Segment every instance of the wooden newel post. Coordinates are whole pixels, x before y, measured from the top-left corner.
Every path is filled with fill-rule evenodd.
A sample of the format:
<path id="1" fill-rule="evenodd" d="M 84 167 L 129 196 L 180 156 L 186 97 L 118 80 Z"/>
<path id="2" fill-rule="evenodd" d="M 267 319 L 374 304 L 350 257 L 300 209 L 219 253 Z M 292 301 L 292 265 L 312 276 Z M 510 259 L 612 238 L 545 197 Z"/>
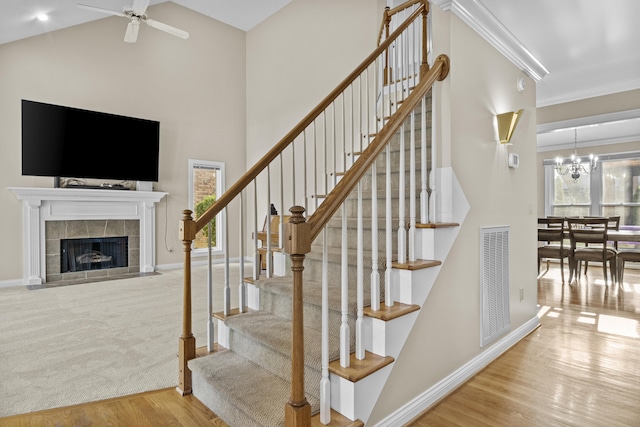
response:
<path id="1" fill-rule="evenodd" d="M 183 312 L 183 327 L 182 334 L 179 340 L 179 384 L 176 390 L 182 395 L 192 394 L 192 379 L 191 372 L 188 368 L 188 361 L 195 358 L 196 340 L 192 333 L 191 285 L 191 247 L 196 234 L 196 224 L 192 217 L 192 211 L 184 209 L 182 218 L 179 224 L 179 231 L 180 239 L 183 243 L 184 259 Z"/>
<path id="2" fill-rule="evenodd" d="M 422 14 L 422 61 L 420 71 L 420 77 L 424 77 L 429 70 L 428 57 L 428 27 L 427 29 L 428 21 L 427 19 L 429 11 L 429 2 L 426 0 L 423 1 L 424 6 L 424 10 Z"/>
<path id="3" fill-rule="evenodd" d="M 300 206 L 295 206 L 290 209 L 292 215 L 286 226 L 285 232 L 284 249 L 290 256 L 292 266 L 293 282 L 292 345 L 291 351 L 292 359 L 291 386 L 291 396 L 285 407 L 285 425 L 289 427 L 310 426 L 311 408 L 306 399 L 304 387 L 304 343 L 303 320 L 303 275 L 305 254 L 310 252 L 311 248 L 310 228 L 303 215 L 305 209 Z"/>
<path id="4" fill-rule="evenodd" d="M 385 55 L 384 78 L 383 76 L 384 81 L 383 82 L 385 86 L 391 84 L 391 71 L 389 67 L 389 58 L 390 52 L 387 48 Z M 391 20 L 390 7 L 386 6 L 384 12 L 385 39 L 385 40 L 389 37 Z"/>

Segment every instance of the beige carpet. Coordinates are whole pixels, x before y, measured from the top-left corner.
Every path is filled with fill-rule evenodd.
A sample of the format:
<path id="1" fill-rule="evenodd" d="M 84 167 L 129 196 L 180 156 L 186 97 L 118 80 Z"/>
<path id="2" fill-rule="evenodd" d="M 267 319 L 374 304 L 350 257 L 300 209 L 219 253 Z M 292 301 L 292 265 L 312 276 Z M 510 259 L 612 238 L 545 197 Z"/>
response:
<path id="1" fill-rule="evenodd" d="M 164 271 L 159 275 L 34 290 L 21 287 L 0 289 L 0 417 L 176 386 L 178 372 L 177 353 L 178 339 L 181 333 L 182 305 L 182 270 Z M 194 333 L 199 347 L 206 345 L 206 267 L 195 267 L 193 271 L 194 283 L 193 295 Z M 222 310 L 223 266 L 215 265 L 214 270 L 214 310 Z M 236 264 L 231 266 L 231 279 L 232 301 L 236 301 L 239 271 Z M 251 265 L 247 265 L 246 275 L 250 274 Z"/>

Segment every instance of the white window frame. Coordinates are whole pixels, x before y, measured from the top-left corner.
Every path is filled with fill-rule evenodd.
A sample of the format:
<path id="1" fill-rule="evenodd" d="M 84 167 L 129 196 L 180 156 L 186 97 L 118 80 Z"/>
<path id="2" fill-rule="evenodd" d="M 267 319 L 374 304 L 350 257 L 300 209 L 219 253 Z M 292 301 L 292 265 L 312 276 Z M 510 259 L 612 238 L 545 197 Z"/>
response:
<path id="1" fill-rule="evenodd" d="M 607 206 L 615 206 L 615 205 L 603 203 L 602 197 L 603 179 L 603 172 L 602 163 L 608 161 L 625 160 L 640 159 L 640 150 L 633 152 L 628 152 L 611 154 L 599 155 L 598 165 L 598 169 L 593 173 L 580 178 L 581 179 L 590 179 L 590 192 L 591 198 L 590 215 L 597 216 L 601 215 L 602 209 Z M 545 216 L 549 216 L 553 215 L 554 185 L 554 177 L 555 159 L 548 159 L 543 161 L 544 183 L 545 187 L 544 192 Z M 634 206 L 634 203 L 624 203 L 625 206 Z"/>
<path id="2" fill-rule="evenodd" d="M 192 159 L 188 159 L 188 181 L 189 203 L 189 208 L 194 214 L 195 220 L 194 199 L 194 186 L 193 177 L 194 169 L 202 168 L 209 169 L 216 169 L 220 170 L 219 179 L 216 179 L 216 200 L 223 194 L 226 188 L 225 183 L 225 163 L 216 161 Z M 224 246 L 224 240 L 221 236 L 221 230 L 225 230 L 224 216 L 220 213 L 216 217 L 216 245 L 211 248 L 212 255 L 217 255 L 222 254 L 227 250 Z M 206 247 L 197 249 L 192 246 L 192 256 L 206 256 L 208 251 Z"/>

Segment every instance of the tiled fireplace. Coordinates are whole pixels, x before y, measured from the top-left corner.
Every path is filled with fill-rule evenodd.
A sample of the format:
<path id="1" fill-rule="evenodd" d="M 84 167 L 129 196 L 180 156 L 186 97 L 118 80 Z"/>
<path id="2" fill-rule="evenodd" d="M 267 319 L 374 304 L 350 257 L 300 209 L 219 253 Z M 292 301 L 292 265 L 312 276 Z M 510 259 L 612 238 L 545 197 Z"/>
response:
<path id="1" fill-rule="evenodd" d="M 100 189 L 38 188 L 9 188 L 23 203 L 23 214 L 24 248 L 23 252 L 24 280 L 25 285 L 38 285 L 51 281 L 106 277 L 137 272 L 148 273 L 155 271 L 155 206 L 167 193 L 160 192 Z M 128 243 L 127 267 L 105 268 L 65 273 L 61 273 L 60 264 L 60 239 L 99 238 L 102 237 L 127 237 Z"/>
<path id="2" fill-rule="evenodd" d="M 139 220 L 69 220 L 67 221 L 49 221 L 45 222 L 46 258 L 46 282 L 54 282 L 85 279 L 94 279 L 111 277 L 140 272 Z M 114 246 L 125 248 L 126 253 L 121 257 L 101 247 Z M 93 259 L 83 261 L 87 256 L 87 248 L 93 249 Z M 113 239 L 120 239 L 124 241 L 115 243 Z M 79 252 L 74 246 L 83 248 Z"/>

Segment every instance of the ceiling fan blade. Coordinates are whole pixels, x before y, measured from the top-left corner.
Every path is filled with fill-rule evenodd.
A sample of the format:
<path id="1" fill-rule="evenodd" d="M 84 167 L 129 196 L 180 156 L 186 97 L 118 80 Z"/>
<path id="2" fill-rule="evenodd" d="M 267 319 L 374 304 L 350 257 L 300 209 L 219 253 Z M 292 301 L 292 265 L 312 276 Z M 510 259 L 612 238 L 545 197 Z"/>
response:
<path id="1" fill-rule="evenodd" d="M 127 29 L 125 35 L 124 41 L 128 43 L 135 43 L 137 40 L 139 29 L 139 21 L 135 20 L 133 20 L 128 24 Z"/>
<path id="2" fill-rule="evenodd" d="M 148 25 L 152 27 L 171 34 L 181 38 L 186 39 L 189 37 L 189 33 L 185 31 L 171 26 L 155 20 L 149 19 L 144 20 Z"/>
<path id="3" fill-rule="evenodd" d="M 78 3 L 76 3 L 77 6 L 84 9 L 112 15 L 117 16 L 128 17 L 125 13 L 97 7 Z"/>
<path id="4" fill-rule="evenodd" d="M 139 15 L 144 15 L 149 4 L 150 0 L 133 0 L 132 11 Z"/>

